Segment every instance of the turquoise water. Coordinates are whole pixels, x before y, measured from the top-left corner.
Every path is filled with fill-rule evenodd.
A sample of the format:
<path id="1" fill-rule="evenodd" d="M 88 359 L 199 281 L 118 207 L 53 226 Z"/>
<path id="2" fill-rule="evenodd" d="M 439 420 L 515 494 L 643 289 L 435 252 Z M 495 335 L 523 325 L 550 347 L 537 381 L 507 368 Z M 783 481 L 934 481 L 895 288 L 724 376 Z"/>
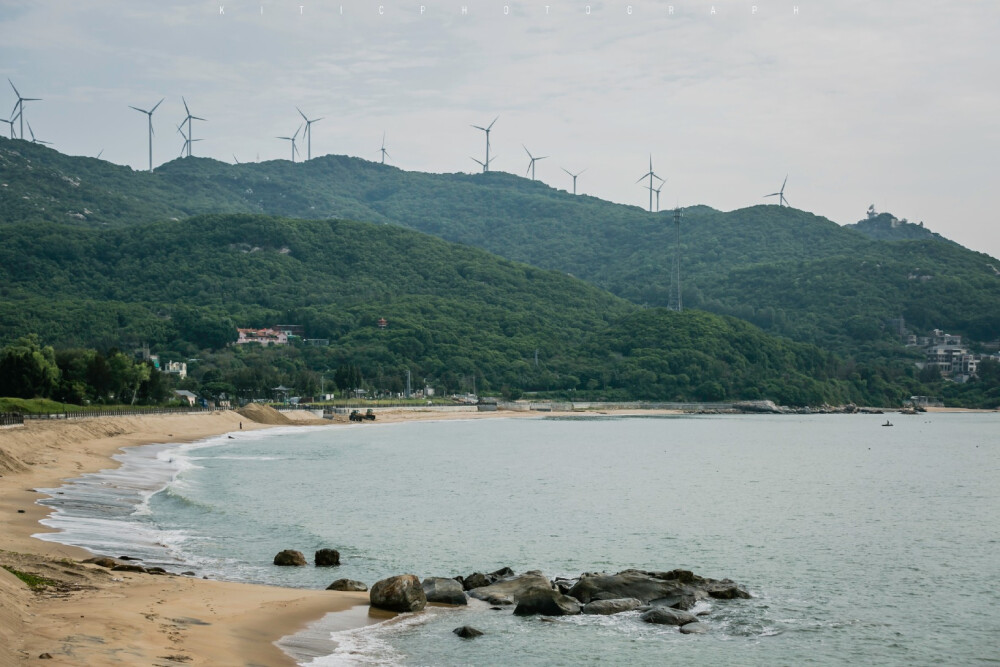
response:
<path id="1" fill-rule="evenodd" d="M 50 523 L 65 530 L 54 538 L 105 553 L 122 553 L 220 578 L 318 589 L 343 576 L 369 583 L 393 574 L 451 576 L 509 566 L 518 571 L 540 569 L 552 577 L 596 570 L 685 568 L 715 578 L 730 577 L 750 589 L 753 600 L 711 603 L 708 636 L 687 636 L 639 622 L 634 613 L 610 617 L 572 617 L 551 624 L 474 605 L 466 610 L 439 609 L 335 636 L 339 650 L 310 664 L 662 664 L 667 661 L 706 664 L 973 664 L 998 661 L 1000 626 L 1000 447 L 996 444 L 1000 415 L 931 415 L 893 416 L 894 428 L 881 427 L 884 415 L 501 419 L 301 428 L 236 434 L 191 446 L 153 446 L 129 451 L 117 472 L 84 478 L 50 502 L 60 511 Z M 341 551 L 341 568 L 276 568 L 270 564 L 275 552 L 291 547 L 307 554 L 327 546 Z M 460 641 L 450 630 L 469 623 L 487 632 L 475 641 Z"/>

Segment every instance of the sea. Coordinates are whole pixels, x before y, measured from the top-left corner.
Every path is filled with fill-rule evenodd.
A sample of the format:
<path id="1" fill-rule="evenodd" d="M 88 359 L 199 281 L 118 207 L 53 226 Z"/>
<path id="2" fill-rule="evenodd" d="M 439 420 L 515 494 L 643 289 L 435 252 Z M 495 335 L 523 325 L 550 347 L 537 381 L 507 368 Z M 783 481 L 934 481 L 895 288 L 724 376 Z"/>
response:
<path id="1" fill-rule="evenodd" d="M 681 635 L 676 628 L 644 624 L 636 611 L 613 616 L 519 617 L 476 601 L 467 608 L 438 607 L 349 630 L 312 628 L 330 641 L 296 658 L 302 665 L 842 665 L 979 665 L 1000 663 L 1000 414 L 853 415 L 585 416 L 371 423 L 237 432 L 191 444 L 156 444 L 133 448 L 117 456 L 120 467 L 69 481 L 44 502 L 55 512 L 43 523 L 59 530 L 38 537 L 216 579 L 317 589 L 343 577 L 371 584 L 394 574 L 448 577 L 507 568 L 566 577 L 597 571 L 688 569 L 705 577 L 734 579 L 752 593 L 752 599 L 698 603 L 708 635 Z M 272 566 L 273 555 L 286 548 L 311 554 L 322 547 L 340 550 L 341 566 L 334 568 Z M 459 639 L 451 630 L 469 624 L 485 633 L 474 640 Z"/>

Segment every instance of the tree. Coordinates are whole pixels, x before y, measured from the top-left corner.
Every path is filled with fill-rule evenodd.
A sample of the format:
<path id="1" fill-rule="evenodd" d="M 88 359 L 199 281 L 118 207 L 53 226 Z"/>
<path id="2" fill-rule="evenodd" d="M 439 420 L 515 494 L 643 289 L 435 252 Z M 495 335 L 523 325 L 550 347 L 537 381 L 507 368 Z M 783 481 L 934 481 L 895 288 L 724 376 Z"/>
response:
<path id="1" fill-rule="evenodd" d="M 118 351 L 107 360 L 110 373 L 110 380 L 118 401 L 123 403 L 127 398 L 131 404 L 135 403 L 140 385 L 144 382 L 149 380 L 151 367 L 144 363 L 136 364 L 128 356 Z"/>
<path id="2" fill-rule="evenodd" d="M 0 395 L 21 398 L 49 398 L 58 386 L 60 373 L 52 346 L 42 347 L 37 336 L 33 334 L 19 339 L 0 352 Z"/>

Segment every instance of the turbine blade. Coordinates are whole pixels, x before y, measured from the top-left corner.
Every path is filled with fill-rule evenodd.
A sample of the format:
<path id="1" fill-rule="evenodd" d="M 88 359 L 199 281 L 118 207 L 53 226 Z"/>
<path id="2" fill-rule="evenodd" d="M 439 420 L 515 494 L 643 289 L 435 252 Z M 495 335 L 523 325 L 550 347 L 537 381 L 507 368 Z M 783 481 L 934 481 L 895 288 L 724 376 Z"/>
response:
<path id="1" fill-rule="evenodd" d="M 21 98 L 20 102 L 27 101 L 42 101 L 42 98 Z"/>
<path id="2" fill-rule="evenodd" d="M 130 108 L 134 109 L 143 113 L 149 114 L 150 112 L 147 111 L 130 105 Z"/>
<path id="3" fill-rule="evenodd" d="M 534 158 L 536 160 L 546 159 L 549 156 L 540 156 L 542 157 Z"/>
<path id="4" fill-rule="evenodd" d="M 764 195 L 764 197 L 778 196 L 781 194 L 778 192 L 774 193 L 772 193 L 770 194 Z"/>
<path id="5" fill-rule="evenodd" d="M 305 114 L 296 106 L 296 109 L 307 123 L 309 122 L 309 121 Z"/>
<path id="6" fill-rule="evenodd" d="M 534 159 L 530 152 L 523 143 L 522 146 L 526 152 L 529 156 L 529 158 L 530 158 Z"/>
<path id="7" fill-rule="evenodd" d="M 205 118 L 191 116 L 190 118 L 193 120 L 207 121 L 207 119 L 203 119 Z"/>
<path id="8" fill-rule="evenodd" d="M 190 116 L 190 112 L 187 103 L 186 105 L 186 100 L 183 95 L 182 97 L 182 101 L 187 115 Z"/>
<path id="9" fill-rule="evenodd" d="M 572 177 L 573 176 L 574 176 L 573 174 L 564 168 L 559 167 L 563 170 L 563 171 Z"/>
<path id="10" fill-rule="evenodd" d="M 299 133 L 302 129 L 302 125 L 300 124 L 299 128 L 297 129 L 295 134 L 293 135 L 293 139 L 297 137 Z"/>
<path id="11" fill-rule="evenodd" d="M 21 97 L 19 93 L 19 92 L 14 85 L 10 79 L 8 77 L 8 82 L 9 82 L 12 88 L 19 99 L 20 101 Z"/>
<path id="12" fill-rule="evenodd" d="M 491 122 L 487 129 L 487 130 L 492 128 L 492 126 L 496 123 L 499 118 L 499 114 L 494 120 L 495 121 Z"/>
<path id="13" fill-rule="evenodd" d="M 161 98 L 161 100 L 151 109 L 149 113 L 152 114 L 156 109 L 164 100 L 166 98 Z"/>
<path id="14" fill-rule="evenodd" d="M 470 125 L 473 127 L 477 129 L 479 129 L 483 131 L 486 131 L 486 128 L 480 126 L 474 125 Z"/>

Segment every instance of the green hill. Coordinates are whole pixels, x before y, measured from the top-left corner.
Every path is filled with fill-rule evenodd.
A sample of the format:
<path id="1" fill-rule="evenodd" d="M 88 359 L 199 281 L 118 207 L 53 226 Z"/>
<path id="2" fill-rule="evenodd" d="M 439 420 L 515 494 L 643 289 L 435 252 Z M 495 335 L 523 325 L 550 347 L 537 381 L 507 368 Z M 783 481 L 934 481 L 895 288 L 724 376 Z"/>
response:
<path id="1" fill-rule="evenodd" d="M 473 375 L 480 390 L 548 391 L 590 397 L 674 400 L 768 398 L 796 404 L 868 399 L 873 402 L 898 402 L 907 389 L 867 396 L 862 386 L 837 378 L 846 372 L 840 361 L 814 347 L 772 337 L 745 323 L 704 313 L 642 309 L 573 277 L 504 260 L 477 249 L 450 243 L 395 226 L 328 220 L 292 220 L 250 215 L 215 215 L 110 229 L 90 229 L 45 223 L 6 225 L 0 253 L 0 339 L 10 341 L 29 332 L 40 332 L 46 345 L 130 349 L 148 344 L 165 358 L 200 358 L 198 379 L 238 388 L 301 382 L 302 374 L 353 366 L 382 389 L 397 386 L 406 369 L 451 391 L 469 387 Z M 303 325 L 307 339 L 329 339 L 329 345 L 262 350 L 254 346 L 229 346 L 237 326 L 265 326 L 281 322 Z"/>
<path id="2" fill-rule="evenodd" d="M 197 158 L 175 160 L 148 174 L 90 159 L 67 157 L 42 146 L 0 139 L 0 199 L 5 223 L 47 221 L 84 227 L 120 227 L 205 213 L 251 212 L 310 219 L 345 218 L 401 225 L 546 269 L 569 273 L 639 305 L 669 305 L 674 237 L 672 212 L 650 214 L 640 209 L 568 193 L 506 173 L 466 174 L 424 174 L 344 156 L 326 156 L 298 165 L 286 161 L 233 165 Z M 896 336 L 884 327 L 887 320 L 901 317 L 920 333 L 937 327 L 981 341 L 1000 337 L 1000 261 L 938 239 L 884 241 L 805 212 L 786 207 L 756 206 L 726 213 L 698 205 L 684 209 L 680 227 L 684 306 L 739 317 L 776 333 L 859 358 L 890 357 L 903 353 Z"/>

